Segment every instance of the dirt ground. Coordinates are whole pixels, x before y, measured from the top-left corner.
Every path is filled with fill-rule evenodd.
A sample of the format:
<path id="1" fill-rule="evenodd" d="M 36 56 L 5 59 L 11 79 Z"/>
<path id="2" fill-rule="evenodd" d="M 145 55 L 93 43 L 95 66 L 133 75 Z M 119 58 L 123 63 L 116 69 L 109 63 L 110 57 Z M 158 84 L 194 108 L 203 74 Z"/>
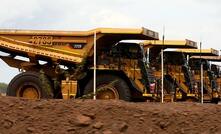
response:
<path id="1" fill-rule="evenodd" d="M 150 134 L 210 134 L 221 134 L 221 105 L 192 103 L 163 103 L 165 104 L 147 102 L 143 103 L 132 103 L 121 101 L 105 101 L 83 100 L 30 100 L 6 97 L 0 96 L 0 134 L 23 134 L 27 133 L 52 134 L 64 134 L 68 133 L 72 134 Z"/>

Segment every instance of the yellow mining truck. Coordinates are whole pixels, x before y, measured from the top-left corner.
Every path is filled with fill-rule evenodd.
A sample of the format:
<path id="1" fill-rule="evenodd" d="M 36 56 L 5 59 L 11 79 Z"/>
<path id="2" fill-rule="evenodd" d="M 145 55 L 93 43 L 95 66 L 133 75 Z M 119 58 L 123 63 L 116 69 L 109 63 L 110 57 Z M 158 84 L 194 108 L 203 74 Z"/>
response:
<path id="1" fill-rule="evenodd" d="M 199 72 L 197 73 L 198 69 L 199 70 L 199 66 L 200 62 L 201 61 L 204 67 L 203 76 L 204 86 L 204 90 L 206 90 L 204 96 L 204 100 L 206 101 L 210 101 L 217 102 L 220 100 L 221 96 L 221 89 L 220 91 L 221 83 L 221 79 L 220 66 L 215 64 L 211 64 L 210 62 L 221 62 L 221 57 L 219 56 L 191 56 L 192 66 L 195 68 L 197 68 L 195 72 L 196 76 L 198 76 L 198 80 L 199 78 Z M 196 65 L 193 65 L 194 64 Z M 197 67 L 198 65 L 198 68 Z"/>
<path id="2" fill-rule="evenodd" d="M 158 33 L 145 28 L 135 29 L 107 28 L 97 28 L 97 29 L 86 31 L 56 31 L 34 30 L 0 30 L 0 51 L 5 53 L 0 56 L 1 59 L 11 67 L 17 68 L 22 72 L 14 77 L 8 85 L 7 94 L 9 96 L 13 96 L 29 98 L 61 98 L 66 99 L 78 97 L 89 97 L 93 96 L 93 80 L 94 58 L 94 44 L 96 44 L 96 82 L 97 91 L 96 95 L 97 99 L 120 99 L 128 101 L 134 100 L 137 98 L 142 98 L 142 94 L 145 90 L 149 90 L 149 85 L 152 80 L 148 77 L 148 73 L 146 69 L 146 63 L 143 61 L 144 55 L 141 45 L 134 43 L 122 43 L 121 40 L 158 40 Z"/>
<path id="3" fill-rule="evenodd" d="M 192 85 L 191 80 L 192 77 L 189 72 L 186 60 L 183 54 L 181 53 L 168 52 L 164 52 L 164 99 L 165 101 L 169 101 L 174 100 L 172 101 L 186 100 L 188 96 L 192 95 L 194 93 L 188 89 L 192 89 Z M 145 47 L 149 53 L 149 65 L 151 69 L 151 70 L 156 78 L 156 89 L 159 89 L 158 90 L 157 94 L 161 93 L 161 77 L 162 73 L 161 66 L 161 54 L 160 56 L 161 49 L 172 48 L 184 48 L 184 47 L 188 48 L 197 49 L 197 43 L 193 41 L 189 40 L 178 41 L 172 40 L 174 41 L 167 40 L 165 41 L 145 41 L 144 44 Z M 153 94 L 151 94 L 150 95 L 148 91 L 144 96 L 158 96 L 152 92 L 149 92 Z"/>
<path id="4" fill-rule="evenodd" d="M 221 66 L 216 64 L 211 64 L 210 66 L 211 72 L 212 70 L 215 78 L 216 78 L 217 88 L 219 91 L 220 93 L 221 89 Z M 221 60 L 221 56 L 200 56 L 202 57 L 198 56 L 192 56 L 191 58 L 197 59 L 201 59 L 200 58 L 208 61 L 215 62 L 219 62 L 220 64 Z"/>
<path id="5" fill-rule="evenodd" d="M 217 101 L 219 97 L 217 95 L 217 89 L 213 83 L 215 82 L 215 78 L 212 74 L 212 72 L 209 67 L 208 61 L 206 59 L 194 58 L 187 58 L 197 56 L 197 57 L 206 56 L 218 56 L 219 54 L 217 50 L 213 49 L 201 49 L 203 50 L 197 49 L 178 49 L 174 51 L 177 52 L 175 53 L 179 52 L 184 54 L 187 60 L 187 64 L 189 68 L 189 76 L 192 76 L 190 80 L 189 78 L 189 83 L 193 83 L 191 85 L 193 86 L 189 87 L 189 90 L 187 87 L 187 91 L 194 91 L 193 93 L 189 95 L 190 99 L 193 100 L 199 100 L 200 98 L 200 75 L 201 77 L 200 70 L 200 63 L 202 60 L 202 62 L 204 66 L 204 101 Z M 200 55 L 202 56 L 199 56 Z"/>
<path id="6" fill-rule="evenodd" d="M 217 89 L 219 93 L 220 99 L 221 97 L 221 67 L 219 63 L 219 65 L 215 64 L 211 64 L 210 68 L 211 70 L 212 72 L 213 70 L 213 74 L 216 80 L 216 83 Z M 207 59 L 208 61 L 215 62 L 219 62 L 220 64 L 221 60 L 221 56 L 204 56 L 200 58 Z M 196 56 L 195 58 L 197 58 Z"/>

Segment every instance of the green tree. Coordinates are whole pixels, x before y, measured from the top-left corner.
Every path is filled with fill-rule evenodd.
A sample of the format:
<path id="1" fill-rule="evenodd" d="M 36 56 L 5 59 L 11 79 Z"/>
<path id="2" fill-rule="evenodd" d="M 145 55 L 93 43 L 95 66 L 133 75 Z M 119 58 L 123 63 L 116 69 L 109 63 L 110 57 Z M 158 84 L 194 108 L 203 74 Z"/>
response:
<path id="1" fill-rule="evenodd" d="M 8 85 L 5 83 L 1 83 L 0 81 L 0 93 L 6 93 L 7 87 Z"/>

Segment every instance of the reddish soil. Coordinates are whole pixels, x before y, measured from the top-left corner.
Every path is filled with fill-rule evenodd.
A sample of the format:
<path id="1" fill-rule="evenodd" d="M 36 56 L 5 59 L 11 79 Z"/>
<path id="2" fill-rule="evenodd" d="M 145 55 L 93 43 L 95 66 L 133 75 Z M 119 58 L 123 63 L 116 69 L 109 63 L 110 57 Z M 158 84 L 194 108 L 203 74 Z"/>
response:
<path id="1" fill-rule="evenodd" d="M 213 104 L 185 103 L 166 103 L 162 104 L 158 103 L 130 103 L 122 101 L 105 101 L 83 100 L 30 100 L 5 97 L 0 97 L 0 134 L 22 134 L 26 133 L 53 134 L 64 134 L 68 133 L 72 134 L 150 134 L 210 134 L 221 134 L 221 106 Z"/>

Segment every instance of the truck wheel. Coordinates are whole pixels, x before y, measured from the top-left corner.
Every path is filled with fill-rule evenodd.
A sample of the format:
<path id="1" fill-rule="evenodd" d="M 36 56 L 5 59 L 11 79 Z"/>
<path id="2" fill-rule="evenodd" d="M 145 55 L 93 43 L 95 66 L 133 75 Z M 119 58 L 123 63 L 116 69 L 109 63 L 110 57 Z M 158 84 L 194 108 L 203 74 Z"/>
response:
<path id="1" fill-rule="evenodd" d="M 19 74 L 12 79 L 8 86 L 7 91 L 7 96 L 13 96 L 26 98 L 31 99 L 49 98 L 52 98 L 53 96 L 51 85 L 51 84 L 44 74 L 42 74 L 34 72 L 25 72 L 20 74 Z"/>
<path id="2" fill-rule="evenodd" d="M 98 75 L 97 78 L 96 83 L 97 93 L 96 98 L 99 99 L 106 99 L 104 100 L 113 99 L 119 99 L 127 101 L 130 101 L 131 99 L 131 95 L 130 90 L 126 82 L 122 79 L 116 76 L 112 75 Z M 93 96 L 93 79 L 91 79 L 85 87 L 84 94 L 86 96 L 88 96 L 89 95 L 91 99 Z"/>

